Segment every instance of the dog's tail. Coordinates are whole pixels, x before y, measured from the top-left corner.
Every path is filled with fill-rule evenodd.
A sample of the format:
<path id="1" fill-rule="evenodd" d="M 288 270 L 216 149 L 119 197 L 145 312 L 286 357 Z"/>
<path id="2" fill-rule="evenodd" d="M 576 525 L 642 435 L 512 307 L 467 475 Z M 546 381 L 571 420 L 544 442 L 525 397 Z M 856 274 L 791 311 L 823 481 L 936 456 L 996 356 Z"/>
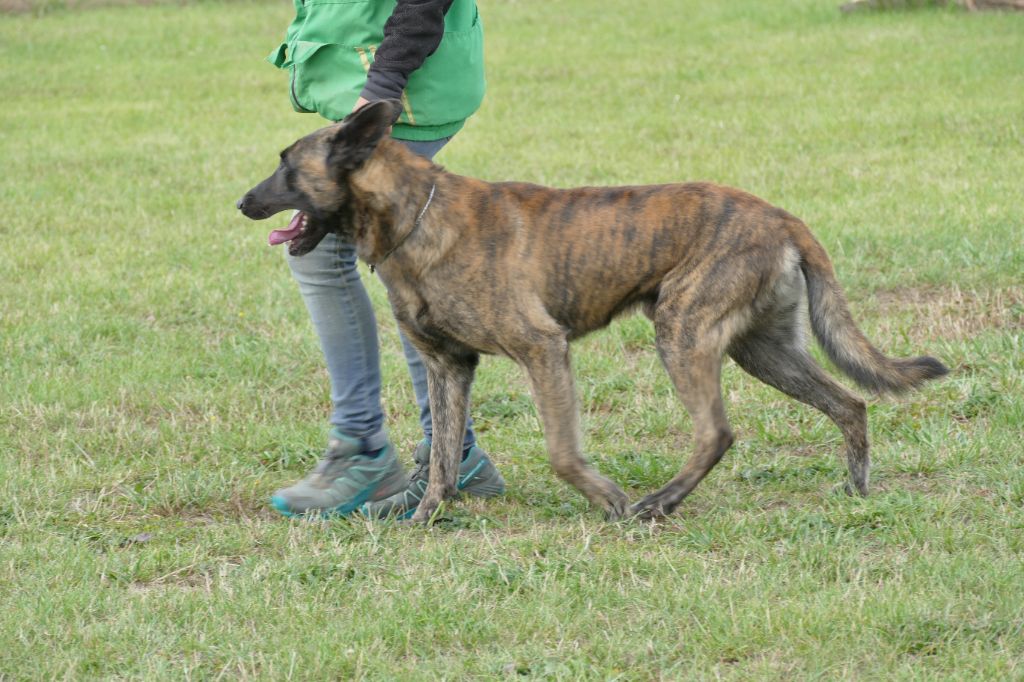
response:
<path id="1" fill-rule="evenodd" d="M 854 322 L 826 251 L 803 223 L 792 224 L 792 237 L 801 255 L 801 268 L 806 279 L 811 326 L 815 336 L 827 355 L 836 366 L 862 387 L 882 393 L 899 393 L 918 386 L 928 380 L 948 374 L 948 368 L 935 358 L 928 356 L 912 358 L 889 358 L 876 348 L 863 334 Z"/>

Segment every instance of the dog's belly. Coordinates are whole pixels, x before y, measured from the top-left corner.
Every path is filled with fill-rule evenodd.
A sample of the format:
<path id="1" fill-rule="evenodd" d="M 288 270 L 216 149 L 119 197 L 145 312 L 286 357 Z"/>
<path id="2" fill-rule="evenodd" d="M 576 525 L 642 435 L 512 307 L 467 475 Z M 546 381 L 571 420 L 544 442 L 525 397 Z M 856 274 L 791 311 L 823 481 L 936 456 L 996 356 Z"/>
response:
<path id="1" fill-rule="evenodd" d="M 624 291 L 563 289 L 546 301 L 546 309 L 551 318 L 567 331 L 569 339 L 575 339 L 607 326 L 616 317 L 639 306 L 651 307 L 656 303 L 659 291 L 657 281 L 651 287 L 643 282 Z"/>
<path id="2" fill-rule="evenodd" d="M 664 275 L 680 264 L 700 229 L 701 205 L 712 191 L 705 185 L 674 185 L 556 190 L 509 184 L 506 191 L 514 197 L 504 212 L 515 226 L 505 262 L 512 287 L 531 286 L 549 314 L 573 339 L 607 325 L 616 315 L 636 305 L 655 301 Z"/>
<path id="3" fill-rule="evenodd" d="M 685 247 L 685 234 L 674 226 L 668 227 L 629 222 L 623 224 L 603 225 L 601 230 L 588 229 L 572 240 L 552 245 L 545 257 L 537 262 L 530 271 L 523 274 L 524 279 L 533 283 L 549 315 L 575 338 L 608 325 L 619 314 L 636 306 L 656 303 L 662 281 L 666 274 L 681 264 Z"/>

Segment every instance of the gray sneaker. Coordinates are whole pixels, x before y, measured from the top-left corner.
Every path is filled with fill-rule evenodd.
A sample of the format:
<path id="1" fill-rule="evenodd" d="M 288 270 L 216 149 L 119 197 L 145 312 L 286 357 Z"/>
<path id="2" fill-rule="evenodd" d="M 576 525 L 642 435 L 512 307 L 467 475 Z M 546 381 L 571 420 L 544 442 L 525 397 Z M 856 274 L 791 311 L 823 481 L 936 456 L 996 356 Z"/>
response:
<path id="1" fill-rule="evenodd" d="M 429 478 L 430 441 L 424 440 L 418 444 L 413 456 L 416 466 L 410 478 L 409 486 L 405 490 L 380 501 L 373 501 L 363 505 L 360 512 L 372 518 L 385 518 L 390 517 L 406 519 L 412 516 L 425 493 Z M 460 464 L 457 485 L 459 491 L 473 496 L 485 498 L 501 495 L 505 490 L 504 479 L 482 449 L 473 445 L 466 457 Z"/>
<path id="2" fill-rule="evenodd" d="M 302 480 L 291 486 L 277 491 L 271 498 L 271 505 L 284 516 L 315 515 L 328 517 L 348 515 L 369 501 L 382 500 L 403 490 L 408 486 L 408 479 L 390 444 L 377 454 L 363 452 L 359 441 L 332 429 L 326 452 L 316 468 Z"/>

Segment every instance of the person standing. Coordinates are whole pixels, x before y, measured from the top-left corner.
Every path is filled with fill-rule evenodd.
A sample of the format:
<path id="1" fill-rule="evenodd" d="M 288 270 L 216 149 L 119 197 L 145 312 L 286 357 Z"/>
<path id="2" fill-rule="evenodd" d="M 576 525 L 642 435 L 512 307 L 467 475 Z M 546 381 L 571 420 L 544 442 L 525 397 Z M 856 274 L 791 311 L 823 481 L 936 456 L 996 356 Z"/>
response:
<path id="1" fill-rule="evenodd" d="M 371 101 L 400 99 L 404 110 L 392 129 L 392 137 L 429 160 L 463 127 L 465 120 L 477 110 L 484 96 L 483 26 L 474 0 L 365 0 L 345 3 L 295 0 L 296 15 L 286 32 L 286 39 L 267 59 L 289 73 L 289 94 L 293 109 L 338 121 Z M 374 517 L 410 517 L 427 488 L 432 427 L 425 368 L 417 352 L 402 333 L 401 341 L 412 381 L 424 437 L 413 453 L 415 468 L 408 478 L 387 438 L 380 400 L 381 377 L 375 315 L 356 266 L 355 246 L 329 233 L 312 253 L 299 257 L 285 255 L 318 335 L 330 376 L 332 408 L 327 449 L 319 464 L 304 479 L 273 494 L 271 506 L 288 516 L 312 513 L 343 516 L 358 511 Z M 465 494 L 488 497 L 504 493 L 504 480 L 485 452 L 477 445 L 471 419 L 467 422 L 458 486 Z M 287 240 L 289 230 L 278 231 L 277 244 Z"/>

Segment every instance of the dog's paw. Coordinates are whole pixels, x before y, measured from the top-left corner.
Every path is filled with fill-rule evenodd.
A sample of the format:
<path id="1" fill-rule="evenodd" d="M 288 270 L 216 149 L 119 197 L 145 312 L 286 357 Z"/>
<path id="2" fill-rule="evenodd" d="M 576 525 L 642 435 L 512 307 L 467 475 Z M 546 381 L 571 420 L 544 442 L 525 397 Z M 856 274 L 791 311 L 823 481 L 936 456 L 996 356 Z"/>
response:
<path id="1" fill-rule="evenodd" d="M 433 513 L 433 510 L 429 511 L 425 510 L 421 504 L 420 506 L 410 519 L 409 519 L 412 524 L 417 524 L 424 525 L 428 523 Z"/>
<path id="2" fill-rule="evenodd" d="M 854 486 L 854 484 L 849 481 L 847 481 L 835 487 L 836 492 L 840 491 L 847 496 L 854 497 L 867 497 L 868 493 L 866 485 L 863 490 L 860 490 Z"/>
<path id="3" fill-rule="evenodd" d="M 661 503 L 654 499 L 645 498 L 630 506 L 628 513 L 630 517 L 642 520 L 651 520 L 664 518 L 667 514 Z"/>
<path id="4" fill-rule="evenodd" d="M 628 496 L 623 492 L 617 489 L 611 491 L 606 500 L 604 507 L 606 519 L 610 521 L 616 521 L 625 518 L 629 515 L 630 505 Z"/>
<path id="5" fill-rule="evenodd" d="M 420 503 L 410 520 L 414 523 L 425 524 L 430 524 L 436 516 L 440 506 L 440 501 L 435 501 L 424 498 Z"/>

